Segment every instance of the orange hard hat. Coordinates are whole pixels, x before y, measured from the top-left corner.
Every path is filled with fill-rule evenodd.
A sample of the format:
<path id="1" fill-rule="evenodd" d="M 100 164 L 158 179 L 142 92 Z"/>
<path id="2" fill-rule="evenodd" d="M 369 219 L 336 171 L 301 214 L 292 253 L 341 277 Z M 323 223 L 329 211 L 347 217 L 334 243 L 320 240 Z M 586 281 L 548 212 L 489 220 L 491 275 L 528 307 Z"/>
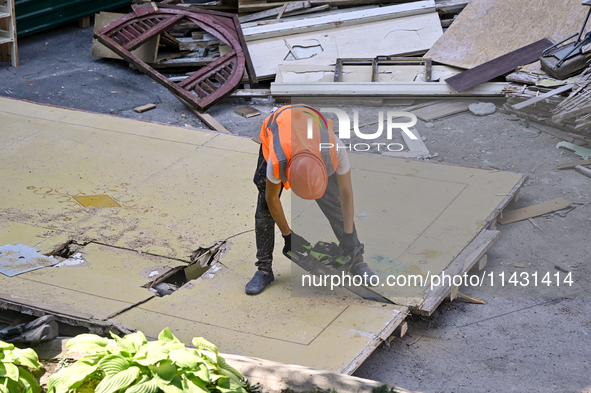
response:
<path id="1" fill-rule="evenodd" d="M 302 199 L 311 200 L 315 200 L 321 198 L 325 193 L 328 183 L 327 172 L 323 160 L 318 156 L 307 150 L 303 150 L 294 154 L 287 168 L 287 179 L 294 193 Z"/>

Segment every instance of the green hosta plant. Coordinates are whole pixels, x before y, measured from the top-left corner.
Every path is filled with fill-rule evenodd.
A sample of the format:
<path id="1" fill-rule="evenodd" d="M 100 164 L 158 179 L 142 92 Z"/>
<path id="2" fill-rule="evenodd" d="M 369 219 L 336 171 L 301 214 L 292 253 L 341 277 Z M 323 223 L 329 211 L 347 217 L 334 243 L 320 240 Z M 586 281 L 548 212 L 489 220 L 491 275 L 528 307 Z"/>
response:
<path id="1" fill-rule="evenodd" d="M 131 393 L 179 393 L 183 392 L 198 393 L 214 392 L 227 393 L 246 393 L 243 376 L 235 369 L 227 364 L 219 354 L 217 347 L 203 338 L 194 338 L 192 342 L 196 349 L 189 349 L 182 343 L 166 328 L 160 333 L 157 341 L 148 342 L 142 332 L 137 332 L 121 338 L 112 334 L 117 348 L 108 347 L 108 339 L 92 334 L 82 334 L 68 341 L 67 346 L 71 352 L 86 352 L 87 356 L 79 360 L 70 367 L 64 368 L 49 378 L 48 393 L 80 392 L 91 386 L 96 393 L 126 392 Z"/>
<path id="2" fill-rule="evenodd" d="M 39 363 L 37 354 L 31 349 L 17 349 L 14 345 L 0 341 L 0 393 L 36 393 L 40 392 L 40 387 L 38 382 L 34 376 L 29 372 L 27 368 L 34 370 L 38 370 L 42 367 Z"/>

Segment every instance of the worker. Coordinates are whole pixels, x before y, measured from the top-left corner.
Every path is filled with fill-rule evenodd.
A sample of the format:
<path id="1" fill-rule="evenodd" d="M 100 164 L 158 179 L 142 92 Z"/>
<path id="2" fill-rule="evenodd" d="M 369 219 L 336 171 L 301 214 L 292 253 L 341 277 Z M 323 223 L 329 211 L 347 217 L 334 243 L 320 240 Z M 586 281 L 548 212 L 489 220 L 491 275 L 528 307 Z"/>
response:
<path id="1" fill-rule="evenodd" d="M 305 239 L 292 231 L 286 219 L 280 198 L 283 188 L 290 189 L 299 197 L 306 200 L 315 200 L 328 220 L 344 254 L 349 256 L 360 244 L 354 223 L 354 207 L 349 158 L 344 145 L 336 136 L 318 110 L 306 105 L 289 105 L 280 108 L 265 119 L 260 135 L 261 145 L 254 180 L 259 192 L 255 217 L 256 254 L 258 271 L 245 287 L 245 292 L 250 295 L 261 293 L 267 285 L 274 281 L 272 266 L 276 223 L 284 239 L 283 253 L 305 251 L 304 246 L 310 246 Z M 364 276 L 368 283 L 374 275 L 361 255 L 353 263 L 350 269 L 350 274 Z M 307 131 L 312 128 L 312 135 Z"/>

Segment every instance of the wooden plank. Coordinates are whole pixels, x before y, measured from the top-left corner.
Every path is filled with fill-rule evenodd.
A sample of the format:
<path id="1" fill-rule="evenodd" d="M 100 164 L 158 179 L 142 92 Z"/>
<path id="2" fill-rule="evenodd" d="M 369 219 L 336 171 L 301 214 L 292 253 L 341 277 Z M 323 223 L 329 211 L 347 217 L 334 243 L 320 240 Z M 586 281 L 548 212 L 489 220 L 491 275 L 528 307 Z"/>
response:
<path id="1" fill-rule="evenodd" d="M 334 82 L 335 65 L 312 65 L 298 64 L 296 65 L 284 64 L 278 67 L 278 71 L 274 82 L 283 83 L 324 82 Z M 425 81 L 425 65 L 400 65 L 380 65 L 378 69 L 376 82 L 418 82 Z M 371 82 L 373 70 L 371 65 L 343 65 L 339 83 L 346 82 Z M 431 67 L 432 80 L 441 80 L 461 72 L 461 69 L 447 66 L 436 66 Z"/>
<path id="2" fill-rule="evenodd" d="M 465 248 L 463 249 L 453 261 L 444 271 L 446 275 L 450 276 L 461 275 L 470 270 L 488 250 L 500 235 L 500 231 L 492 230 L 484 230 Z M 418 308 L 418 313 L 422 315 L 430 316 L 446 297 L 451 293 L 454 285 L 444 285 L 433 286 L 433 289 L 429 288 L 425 291 L 426 298 Z"/>
<path id="3" fill-rule="evenodd" d="M 422 108 L 412 111 L 418 118 L 424 121 L 430 121 L 457 114 L 467 111 L 470 104 L 477 103 L 477 100 L 447 100 L 440 103 Z"/>
<path id="4" fill-rule="evenodd" d="M 470 69 L 518 49 L 530 43 L 546 38 L 555 43 L 560 41 L 580 30 L 587 13 L 582 9 L 580 0 L 566 0 L 562 1 L 548 0 L 472 0 L 459 15 L 443 36 L 429 51 L 426 56 L 440 63 Z"/>
<path id="5" fill-rule="evenodd" d="M 572 89 L 574 85 L 570 84 L 558 88 L 546 93 L 536 97 L 530 99 L 518 104 L 512 106 L 514 110 L 519 110 L 544 100 L 545 99 L 554 96 Z"/>
<path id="6" fill-rule="evenodd" d="M 145 62 L 152 63 L 156 61 L 159 42 L 160 40 L 160 35 L 159 35 L 152 38 L 133 51 L 131 53 Z M 124 16 L 126 14 L 106 12 L 103 11 L 95 15 L 94 32 L 96 33 L 99 29 L 108 25 Z M 92 56 L 103 57 L 115 59 L 122 59 L 122 58 L 93 38 L 91 53 Z"/>
<path id="7" fill-rule="evenodd" d="M 150 104 L 147 104 L 140 106 L 134 108 L 134 111 L 138 113 L 142 113 L 156 108 L 156 105 L 152 103 L 148 103 Z"/>
<path id="8" fill-rule="evenodd" d="M 253 61 L 257 76 L 261 79 L 266 78 L 271 78 L 276 74 L 278 65 L 283 64 L 329 65 L 334 63 L 336 58 L 371 58 L 385 53 L 402 56 L 424 53 L 442 34 L 439 18 L 436 12 L 412 16 L 391 20 L 344 27 L 329 26 L 327 30 L 259 40 L 248 42 L 248 49 Z M 296 51 L 299 61 L 294 58 L 292 50 Z M 417 28 L 422 32 L 419 36 L 416 32 Z M 222 54 L 226 49 L 219 47 Z"/>
<path id="9" fill-rule="evenodd" d="M 271 91 L 272 95 L 277 97 L 306 96 L 353 96 L 382 97 L 400 96 L 409 97 L 464 97 L 477 96 L 484 97 L 503 96 L 503 88 L 506 83 L 492 82 L 486 83 L 464 92 L 460 93 L 455 93 L 446 83 L 422 82 L 386 82 L 346 83 L 316 82 L 314 83 L 271 83 Z"/>
<path id="10" fill-rule="evenodd" d="M 478 85 L 515 70 L 519 66 L 531 63 L 535 61 L 541 56 L 543 51 L 553 44 L 545 38 L 534 43 L 521 48 L 452 77 L 445 80 L 456 92 L 462 92 Z"/>
<path id="11" fill-rule="evenodd" d="M 225 127 L 209 114 L 205 112 L 200 112 L 189 106 L 189 105 L 185 104 L 188 109 L 193 113 L 204 123 L 210 128 L 215 131 L 226 134 L 232 134 Z"/>
<path id="12" fill-rule="evenodd" d="M 433 0 L 427 0 L 403 4 L 348 12 L 318 17 L 309 18 L 268 25 L 248 27 L 243 27 L 243 32 L 246 42 L 270 38 L 288 36 L 299 33 L 309 33 L 317 31 L 325 31 L 331 28 L 353 26 L 406 17 L 431 13 L 436 9 Z"/>
<path id="13" fill-rule="evenodd" d="M 579 160 L 577 161 L 560 164 L 559 164 L 555 167 L 560 170 L 570 169 L 574 169 L 578 166 L 582 166 L 591 165 L 591 160 Z"/>
<path id="14" fill-rule="evenodd" d="M 283 6 L 278 7 L 267 10 L 239 17 L 240 24 L 247 22 L 254 21 L 277 16 L 283 8 Z M 310 1 L 299 1 L 292 3 L 286 3 L 286 7 L 283 14 L 287 14 L 292 11 L 296 11 L 304 9 L 310 8 Z"/>
<path id="15" fill-rule="evenodd" d="M 535 217 L 570 207 L 571 203 L 561 197 L 556 199 L 534 205 L 510 211 L 502 213 L 502 215 L 499 219 L 498 222 L 503 225 Z"/>
<path id="16" fill-rule="evenodd" d="M 253 107 L 249 106 L 245 106 L 234 109 L 234 112 L 246 118 L 248 118 L 260 115 L 261 111 Z"/>

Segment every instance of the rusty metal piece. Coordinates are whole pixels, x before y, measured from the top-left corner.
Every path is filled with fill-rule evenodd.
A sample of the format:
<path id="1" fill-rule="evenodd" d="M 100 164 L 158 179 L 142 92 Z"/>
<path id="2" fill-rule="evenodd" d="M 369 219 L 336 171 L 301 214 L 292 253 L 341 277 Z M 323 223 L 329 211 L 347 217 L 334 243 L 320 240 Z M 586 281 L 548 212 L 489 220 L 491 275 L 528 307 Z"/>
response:
<path id="1" fill-rule="evenodd" d="M 378 56 L 375 58 L 359 58 L 337 59 L 336 62 L 334 77 L 334 82 L 340 82 L 342 71 L 342 67 L 345 65 L 372 65 L 372 73 L 371 82 L 377 82 L 378 72 L 378 66 L 383 65 L 410 64 L 425 64 L 425 82 L 432 82 L 432 59 L 428 58 L 397 57 L 387 56 Z"/>
<path id="2" fill-rule="evenodd" d="M 134 12 L 97 31 L 93 37 L 169 90 L 185 104 L 199 111 L 204 111 L 216 102 L 229 95 L 240 83 L 246 69 L 251 85 L 256 87 L 258 83 L 237 16 L 220 12 L 201 10 L 195 10 L 160 4 L 156 7 L 150 3 L 135 7 Z M 231 51 L 194 73 L 188 78 L 177 84 L 171 81 L 130 52 L 156 35 L 162 33 L 181 21 L 190 21 L 232 48 Z"/>

